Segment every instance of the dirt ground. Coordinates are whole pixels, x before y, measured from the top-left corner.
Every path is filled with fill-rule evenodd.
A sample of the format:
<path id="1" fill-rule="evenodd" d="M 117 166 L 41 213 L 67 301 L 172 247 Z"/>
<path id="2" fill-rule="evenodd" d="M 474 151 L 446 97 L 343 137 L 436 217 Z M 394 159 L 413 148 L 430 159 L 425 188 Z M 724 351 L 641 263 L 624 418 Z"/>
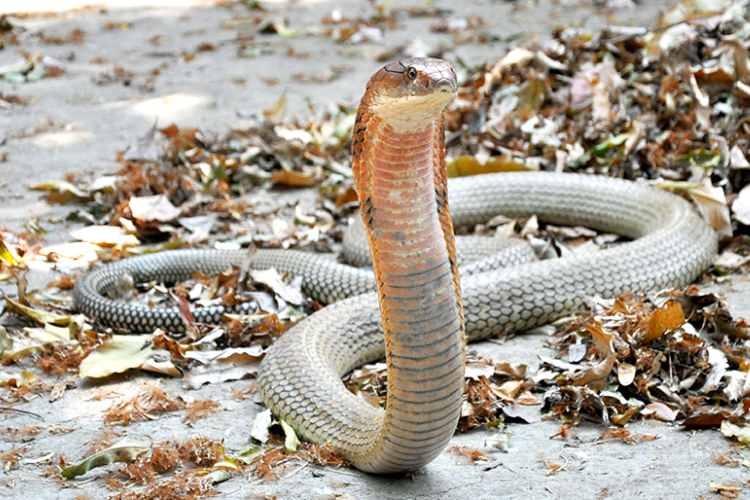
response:
<path id="1" fill-rule="evenodd" d="M 47 243 L 69 241 L 72 224 L 48 222 L 69 213 L 71 207 L 48 205 L 28 184 L 63 177 L 67 172 L 95 177 L 118 169 L 114 158 L 155 122 L 222 132 L 244 117 L 259 114 L 287 93 L 287 117 L 307 118 L 331 102 L 357 103 L 369 76 L 382 64 L 373 58 L 388 49 L 419 39 L 430 48 L 446 45 L 445 58 L 470 65 L 494 61 L 512 46 L 533 40 L 547 41 L 555 27 L 575 25 L 595 31 L 609 25 L 652 26 L 670 1 L 640 1 L 634 9 L 610 9 L 591 5 L 605 2 L 546 0 L 431 2 L 458 17 L 480 15 L 486 22 L 486 31 L 498 37 L 498 42 L 451 47 L 444 34 L 430 32 L 431 19 L 405 17 L 379 41 L 344 46 L 325 36 L 269 37 L 265 48 L 253 57 L 238 57 L 237 29 L 220 29 L 246 7 L 182 1 L 102 1 L 94 8 L 78 8 L 80 3 L 59 1 L 0 1 L 0 12 L 56 10 L 56 14 L 17 20 L 30 32 L 63 37 L 80 28 L 84 33 L 84 42 L 56 45 L 34 40 L 0 50 L 0 66 L 12 63 L 29 51 L 54 58 L 65 68 L 64 76 L 23 83 L 0 82 L 0 92 L 30 99 L 29 105 L 0 109 L 0 154 L 9 154 L 0 168 L 0 225 L 16 231 L 34 217 L 47 232 Z M 447 451 L 418 474 L 404 478 L 381 478 L 346 469 L 305 467 L 271 482 L 239 476 L 217 487 L 225 498 L 486 499 L 494 498 L 617 499 L 642 498 L 684 499 L 715 496 L 711 483 L 742 487 L 748 480 L 747 468 L 719 466 L 713 458 L 731 447 L 718 431 L 687 432 L 676 426 L 651 422 L 630 424 L 630 432 L 656 434 L 660 439 L 631 445 L 595 440 L 602 430 L 599 424 L 583 424 L 578 430 L 578 439 L 565 442 L 549 438 L 560 424 L 550 421 L 530 425 L 512 424 L 510 452 L 494 452 L 503 464 L 486 471 Z M 179 413 L 129 426 L 122 434 L 146 442 L 202 436 L 223 439 L 226 449 L 245 450 L 253 420 L 262 407 L 249 399 L 240 402 L 226 395 L 248 386 L 248 381 L 234 382 L 184 391 L 179 380 L 138 375 L 115 377 L 100 384 L 76 381 L 78 387 L 53 404 L 40 396 L 13 407 L 44 417 L 44 422 L 28 414 L 0 412 L 2 427 L 44 426 L 46 431 L 26 442 L 19 467 L 0 474 L 0 494 L 8 498 L 70 499 L 107 497 L 114 494 L 104 483 L 109 468 L 96 469 L 65 488 L 44 474 L 53 458 L 60 455 L 74 462 L 105 429 L 103 412 L 110 402 L 93 398 L 101 388 L 123 395 L 154 379 L 170 393 L 221 402 L 225 410 L 188 426 Z M 287 19 L 287 28 L 298 29 L 319 25 L 319 20 L 337 10 L 344 16 L 370 15 L 374 5 L 368 1 L 263 2 L 264 7 Z M 485 342 L 469 347 L 494 359 L 539 365 L 537 356 L 548 352 L 543 334 L 518 336 L 503 343 Z M 715 288 L 727 296 L 733 315 L 750 317 L 750 288 L 741 275 Z M 487 432 L 475 431 L 455 436 L 452 443 L 486 450 Z M 325 83 L 302 83 L 291 75 L 324 76 L 334 71 L 339 77 Z M 56 273 L 40 272 L 29 276 L 31 286 L 41 286 Z M 425 3 L 398 0 L 389 2 L 394 9 Z M 0 439 L 0 456 L 17 446 Z M 309 198 L 315 194 L 285 192 L 284 196 Z M 564 465 L 554 474 L 544 461 Z"/>

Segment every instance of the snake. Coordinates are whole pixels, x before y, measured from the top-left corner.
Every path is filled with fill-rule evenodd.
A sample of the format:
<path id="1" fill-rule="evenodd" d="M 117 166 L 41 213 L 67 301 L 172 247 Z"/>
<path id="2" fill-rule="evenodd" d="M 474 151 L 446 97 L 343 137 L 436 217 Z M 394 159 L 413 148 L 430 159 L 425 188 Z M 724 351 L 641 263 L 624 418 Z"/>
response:
<path id="1" fill-rule="evenodd" d="M 449 63 L 435 58 L 413 58 L 385 65 L 371 77 L 359 106 L 352 139 L 352 164 L 363 224 L 370 250 L 372 269 L 355 268 L 306 251 L 257 249 L 251 260 L 253 269 L 271 268 L 303 278 L 303 291 L 328 305 L 295 325 L 269 348 L 256 376 L 264 404 L 308 441 L 332 447 L 362 471 L 385 474 L 409 472 L 425 466 L 442 452 L 454 433 L 462 408 L 466 342 L 544 325 L 584 308 L 588 296 L 615 297 L 625 293 L 644 293 L 688 285 L 712 264 L 717 252 L 718 236 L 685 199 L 645 184 L 603 176 L 545 172 L 515 172 L 446 179 L 445 109 L 458 93 L 457 75 Z M 75 307 L 106 324 L 134 331 L 151 331 L 158 327 L 179 331 L 185 326 L 176 308 L 154 308 L 108 299 L 102 295 L 125 274 L 136 280 L 159 279 L 176 282 L 198 271 L 211 274 L 248 261 L 247 250 L 173 250 L 125 259 L 95 269 L 81 279 L 74 290 Z M 491 256 L 481 259 L 472 273 L 464 273 L 457 256 L 454 226 L 482 224 L 499 214 L 517 218 L 535 214 L 541 222 L 563 225 L 579 225 L 624 236 L 628 241 L 594 252 L 574 252 L 561 258 L 524 263 L 523 250 L 511 250 L 510 267 L 495 268 Z M 384 409 L 372 405 L 347 390 L 340 378 L 355 367 L 386 357 L 388 392 Z M 191 309 L 196 322 L 218 322 L 227 309 L 218 305 Z M 250 311 L 255 305 L 246 302 L 233 310 Z"/>

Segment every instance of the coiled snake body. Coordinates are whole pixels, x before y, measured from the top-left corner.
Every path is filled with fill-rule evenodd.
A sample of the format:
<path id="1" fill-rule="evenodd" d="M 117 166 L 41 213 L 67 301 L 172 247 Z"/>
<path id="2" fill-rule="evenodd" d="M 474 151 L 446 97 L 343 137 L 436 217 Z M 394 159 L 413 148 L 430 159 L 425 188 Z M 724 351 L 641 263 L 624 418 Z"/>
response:
<path id="1" fill-rule="evenodd" d="M 717 236 L 684 200 L 670 194 L 623 180 L 570 174 L 532 173 L 489 175 L 446 181 L 442 111 L 456 93 L 455 75 L 449 64 L 435 59 L 414 59 L 388 65 L 372 76 L 360 106 L 353 141 L 353 164 L 361 210 L 371 249 L 374 273 L 345 266 L 306 252 L 258 250 L 252 265 L 304 276 L 303 288 L 320 301 L 336 302 L 299 323 L 272 346 L 261 365 L 257 380 L 266 404 L 312 442 L 332 445 L 363 471 L 386 473 L 412 470 L 427 464 L 443 450 L 454 431 L 462 401 L 465 336 L 471 340 L 541 325 L 581 308 L 586 295 L 615 296 L 622 293 L 685 286 L 710 265 L 717 251 Z M 481 224 L 498 214 L 517 216 L 536 214 L 544 222 L 582 225 L 631 237 L 634 241 L 596 252 L 464 276 L 460 286 L 452 224 Z M 76 307 L 110 325 L 146 332 L 158 326 L 179 330 L 183 325 L 176 310 L 133 306 L 112 301 L 100 296 L 125 272 L 137 279 L 181 280 L 196 271 L 217 272 L 246 258 L 245 251 L 188 250 L 127 259 L 101 268 L 84 277 L 75 290 Z M 347 391 L 339 377 L 362 363 L 382 358 L 385 351 L 388 367 L 387 410 L 376 409 Z M 218 322 L 223 308 L 194 308 L 196 321 Z"/>

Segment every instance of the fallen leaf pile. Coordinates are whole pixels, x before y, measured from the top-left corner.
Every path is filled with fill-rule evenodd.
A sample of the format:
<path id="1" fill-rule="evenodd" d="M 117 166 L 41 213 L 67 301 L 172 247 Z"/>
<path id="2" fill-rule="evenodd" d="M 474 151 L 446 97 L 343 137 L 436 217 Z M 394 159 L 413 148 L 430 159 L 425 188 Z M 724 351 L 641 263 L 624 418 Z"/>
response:
<path id="1" fill-rule="evenodd" d="M 548 417 L 558 416 L 565 422 L 579 423 L 584 412 L 591 417 L 622 426 L 637 416 L 670 422 L 681 419 L 687 427 L 714 427 L 730 416 L 735 421 L 744 421 L 746 412 L 744 398 L 750 390 L 744 388 L 748 364 L 744 344 L 748 332 L 745 320 L 733 320 L 721 299 L 711 294 L 702 294 L 695 285 L 684 292 L 671 291 L 648 298 L 625 297 L 609 301 L 597 300 L 592 306 L 592 311 L 582 315 L 558 334 L 559 359 L 542 358 L 541 372 L 536 376 L 544 385 L 553 385 L 543 396 Z M 721 401 L 725 408 L 736 408 L 716 414 L 715 405 Z M 709 423 L 708 414 L 718 415 Z"/>
<path id="2" fill-rule="evenodd" d="M 230 478 L 241 471 L 242 462 L 228 458 L 221 443 L 207 438 L 194 438 L 180 443 L 168 441 L 154 446 L 126 439 L 93 454 L 72 465 L 67 465 L 61 457 L 62 477 L 72 479 L 84 474 L 95 468 L 109 465 L 115 462 L 124 462 L 129 464 L 107 478 L 108 488 L 120 492 L 107 498 L 115 500 L 154 500 L 162 498 L 188 498 L 207 497 L 215 494 L 213 486 Z"/>
<path id="3" fill-rule="evenodd" d="M 475 72 L 460 89 L 458 101 L 450 108 L 448 125 L 451 132 L 449 146 L 458 175 L 514 170 L 548 170 L 571 171 L 636 179 L 648 179 L 658 187 L 688 194 L 721 235 L 732 236 L 732 224 L 725 194 L 731 203 L 735 221 L 744 226 L 747 205 L 741 191 L 750 180 L 748 112 L 750 97 L 746 4 L 739 1 L 719 15 L 687 19 L 667 15 L 656 30 L 615 28 L 594 35 L 574 28 L 559 31 L 553 41 L 537 48 L 514 48 L 497 63 Z"/>
<path id="4" fill-rule="evenodd" d="M 101 177 L 87 184 L 70 177 L 65 181 L 53 181 L 35 184 L 32 189 L 48 191 L 47 200 L 53 203 L 83 203 L 71 216 L 92 224 L 105 226 L 73 232 L 75 238 L 115 250 L 116 254 L 142 253 L 145 249 L 137 246 L 142 241 L 172 240 L 161 249 L 220 240 L 225 248 L 254 242 L 268 247 L 285 248 L 297 246 L 329 251 L 336 236 L 335 223 L 349 212 L 339 208 L 350 200 L 333 203 L 348 191 L 340 185 L 351 176 L 351 168 L 344 163 L 354 119 L 353 113 L 337 109 L 306 126 L 290 124 L 274 125 L 273 117 L 258 123 L 246 122 L 238 125 L 228 138 L 209 138 L 196 129 L 180 129 L 174 125 L 158 130 L 154 126 L 120 156 L 121 170 L 114 175 Z M 323 192 L 334 201 L 322 197 L 311 213 L 298 206 L 267 206 L 258 187 L 265 184 L 294 188 L 322 185 Z M 249 196 L 237 197 L 247 192 L 253 192 Z"/>

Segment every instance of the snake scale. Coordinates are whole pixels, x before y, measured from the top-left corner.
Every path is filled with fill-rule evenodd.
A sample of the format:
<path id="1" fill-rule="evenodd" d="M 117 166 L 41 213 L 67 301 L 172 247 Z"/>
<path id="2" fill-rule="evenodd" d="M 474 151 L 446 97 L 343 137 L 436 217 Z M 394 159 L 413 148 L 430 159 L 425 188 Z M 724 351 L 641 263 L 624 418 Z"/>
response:
<path id="1" fill-rule="evenodd" d="M 456 75 L 448 63 L 435 59 L 411 59 L 387 65 L 372 76 L 359 108 L 352 147 L 355 179 L 375 272 L 346 266 L 307 252 L 258 250 L 251 261 L 254 268 L 269 268 L 304 277 L 303 289 L 314 298 L 332 304 L 297 324 L 270 348 L 257 375 L 264 402 L 308 440 L 332 446 L 363 471 L 392 474 L 420 468 L 441 453 L 454 432 L 462 401 L 465 341 L 536 327 L 582 308 L 585 296 L 613 297 L 626 292 L 643 292 L 687 285 L 711 264 L 717 251 L 717 236 L 682 198 L 640 184 L 603 177 L 554 173 L 512 173 L 446 180 L 443 110 L 457 92 Z M 497 214 L 512 216 L 536 215 L 545 223 L 581 225 L 626 236 L 633 240 L 604 250 L 459 276 L 452 225 L 482 224 Z M 142 307 L 107 299 L 100 295 L 128 273 L 137 281 L 149 279 L 180 280 L 199 270 L 205 273 L 218 272 L 247 259 L 246 251 L 181 250 L 127 259 L 96 269 L 79 282 L 74 294 L 77 308 L 109 325 L 137 331 L 151 331 L 158 326 L 178 331 L 184 327 L 176 310 Z M 385 351 L 388 369 L 388 390 L 386 411 L 371 406 L 346 390 L 339 377 L 360 364 L 382 358 Z M 193 308 L 196 321 L 217 322 L 225 310 L 221 307 Z"/>

